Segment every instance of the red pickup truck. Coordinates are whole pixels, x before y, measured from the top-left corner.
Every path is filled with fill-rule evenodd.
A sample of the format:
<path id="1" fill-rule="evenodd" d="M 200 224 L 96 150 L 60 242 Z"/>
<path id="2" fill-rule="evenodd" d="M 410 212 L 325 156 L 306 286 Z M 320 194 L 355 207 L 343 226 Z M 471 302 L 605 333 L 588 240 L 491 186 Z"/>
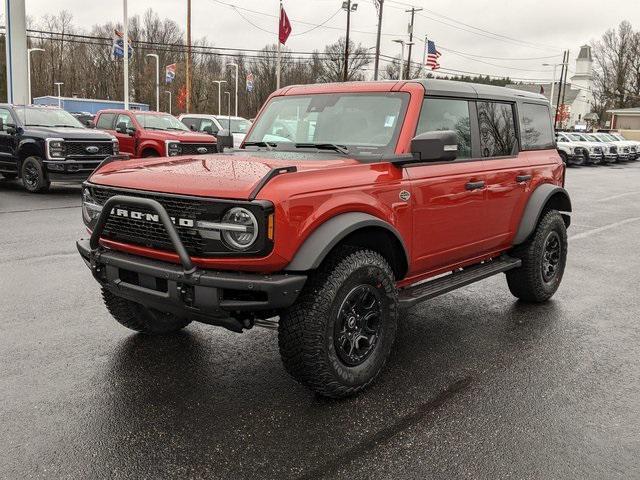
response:
<path id="1" fill-rule="evenodd" d="M 166 113 L 146 111 L 134 111 L 110 109 L 98 112 L 95 120 L 96 128 L 107 131 L 118 139 L 120 152 L 136 158 L 206 154 L 217 152 L 216 139 L 210 135 L 197 133 L 190 130 L 181 122 L 171 115 Z"/>
<path id="2" fill-rule="evenodd" d="M 526 302 L 545 302 L 555 293 L 562 279 L 567 256 L 571 203 L 564 185 L 565 167 L 556 149 L 549 103 L 542 95 L 490 86 L 430 79 L 424 80 L 328 84 L 285 87 L 271 95 L 247 135 L 242 149 L 225 154 L 157 160 L 112 161 L 99 167 L 83 188 L 83 217 L 90 235 L 76 243 L 79 251 L 102 288 L 104 303 L 115 319 L 128 328 L 149 334 L 173 333 L 195 320 L 239 332 L 257 326 L 277 328 L 281 358 L 291 376 L 322 395 L 337 397 L 353 394 L 368 386 L 381 371 L 389 355 L 404 308 L 502 272 L 512 294 Z"/>

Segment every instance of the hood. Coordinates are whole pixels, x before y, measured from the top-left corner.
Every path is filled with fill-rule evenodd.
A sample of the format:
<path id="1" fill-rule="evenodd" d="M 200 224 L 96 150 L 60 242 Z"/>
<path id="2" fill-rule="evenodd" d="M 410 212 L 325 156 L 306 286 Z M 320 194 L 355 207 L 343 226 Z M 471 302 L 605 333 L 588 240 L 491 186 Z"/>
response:
<path id="1" fill-rule="evenodd" d="M 143 159 L 116 161 L 106 164 L 88 179 L 92 183 L 107 186 L 176 194 L 235 199 L 248 199 L 251 193 L 272 169 L 293 166 L 299 171 L 305 171 L 340 167 L 360 163 L 353 159 L 326 153 L 259 151 L 253 152 L 238 151 L 229 153 L 211 155 L 185 156 L 157 159 Z"/>
<path id="2" fill-rule="evenodd" d="M 110 134 L 100 130 L 85 128 L 55 127 L 48 127 L 26 126 L 23 128 L 30 134 L 35 134 L 40 135 L 44 138 L 61 138 L 69 140 L 99 140 L 106 141 L 115 138 Z"/>
<path id="3" fill-rule="evenodd" d="M 212 136 L 207 134 L 190 131 L 184 131 L 172 130 L 164 131 L 149 129 L 144 129 L 144 139 L 173 140 L 182 142 L 205 143 L 215 143 L 216 139 Z"/>

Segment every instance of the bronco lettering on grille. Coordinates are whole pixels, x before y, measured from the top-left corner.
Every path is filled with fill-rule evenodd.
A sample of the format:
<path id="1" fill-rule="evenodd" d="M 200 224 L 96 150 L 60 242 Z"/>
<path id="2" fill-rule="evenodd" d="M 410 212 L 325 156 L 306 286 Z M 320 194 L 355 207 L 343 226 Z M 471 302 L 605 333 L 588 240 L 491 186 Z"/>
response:
<path id="1" fill-rule="evenodd" d="M 160 222 L 159 216 L 155 214 L 129 210 L 121 208 L 113 208 L 110 213 L 110 214 L 118 217 L 129 218 L 136 220 L 141 220 L 158 223 Z M 170 217 L 172 222 L 176 225 L 184 227 L 194 227 L 196 222 L 192 219 Z"/>

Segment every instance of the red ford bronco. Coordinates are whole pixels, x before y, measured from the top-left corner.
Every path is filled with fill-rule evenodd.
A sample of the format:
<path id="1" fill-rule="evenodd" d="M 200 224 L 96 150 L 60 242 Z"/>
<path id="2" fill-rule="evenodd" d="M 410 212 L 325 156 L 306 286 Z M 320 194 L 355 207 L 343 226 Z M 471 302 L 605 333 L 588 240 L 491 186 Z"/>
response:
<path id="1" fill-rule="evenodd" d="M 525 302 L 544 302 L 559 288 L 565 266 L 571 206 L 564 184 L 565 168 L 555 147 L 549 103 L 540 95 L 490 86 L 432 80 L 329 84 L 284 87 L 271 95 L 248 133 L 242 149 L 224 154 L 107 162 L 90 177 L 83 190 L 83 217 L 90 235 L 76 246 L 102 288 L 104 303 L 116 320 L 128 328 L 152 335 L 177 331 L 195 320 L 241 332 L 256 325 L 278 328 L 280 353 L 286 370 L 297 380 L 324 396 L 340 397 L 356 393 L 371 383 L 382 370 L 394 341 L 397 324 L 404 308 L 504 271 L 510 291 Z"/>
<path id="2" fill-rule="evenodd" d="M 120 153 L 129 154 L 132 158 L 189 155 L 213 153 L 217 151 L 215 137 L 201 133 L 193 132 L 177 119 L 168 113 L 145 111 L 134 111 L 111 109 L 98 112 L 95 120 L 96 128 L 104 130 L 118 138 Z"/>

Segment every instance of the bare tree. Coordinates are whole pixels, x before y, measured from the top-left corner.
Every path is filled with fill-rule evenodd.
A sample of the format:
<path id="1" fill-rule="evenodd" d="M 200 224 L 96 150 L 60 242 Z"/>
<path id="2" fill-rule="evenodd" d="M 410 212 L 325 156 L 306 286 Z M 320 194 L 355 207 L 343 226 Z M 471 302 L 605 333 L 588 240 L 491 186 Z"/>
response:
<path id="1" fill-rule="evenodd" d="M 324 56 L 322 60 L 323 66 L 323 71 L 319 79 L 324 82 L 338 82 L 343 80 L 343 76 L 345 61 L 344 50 L 345 52 L 345 39 L 341 38 L 336 42 L 325 47 Z M 364 74 L 363 69 L 371 62 L 367 49 L 358 44 L 357 47 L 354 42 L 350 41 L 349 48 L 349 55 L 347 67 L 347 80 L 352 81 L 357 81 L 364 80 Z"/>

